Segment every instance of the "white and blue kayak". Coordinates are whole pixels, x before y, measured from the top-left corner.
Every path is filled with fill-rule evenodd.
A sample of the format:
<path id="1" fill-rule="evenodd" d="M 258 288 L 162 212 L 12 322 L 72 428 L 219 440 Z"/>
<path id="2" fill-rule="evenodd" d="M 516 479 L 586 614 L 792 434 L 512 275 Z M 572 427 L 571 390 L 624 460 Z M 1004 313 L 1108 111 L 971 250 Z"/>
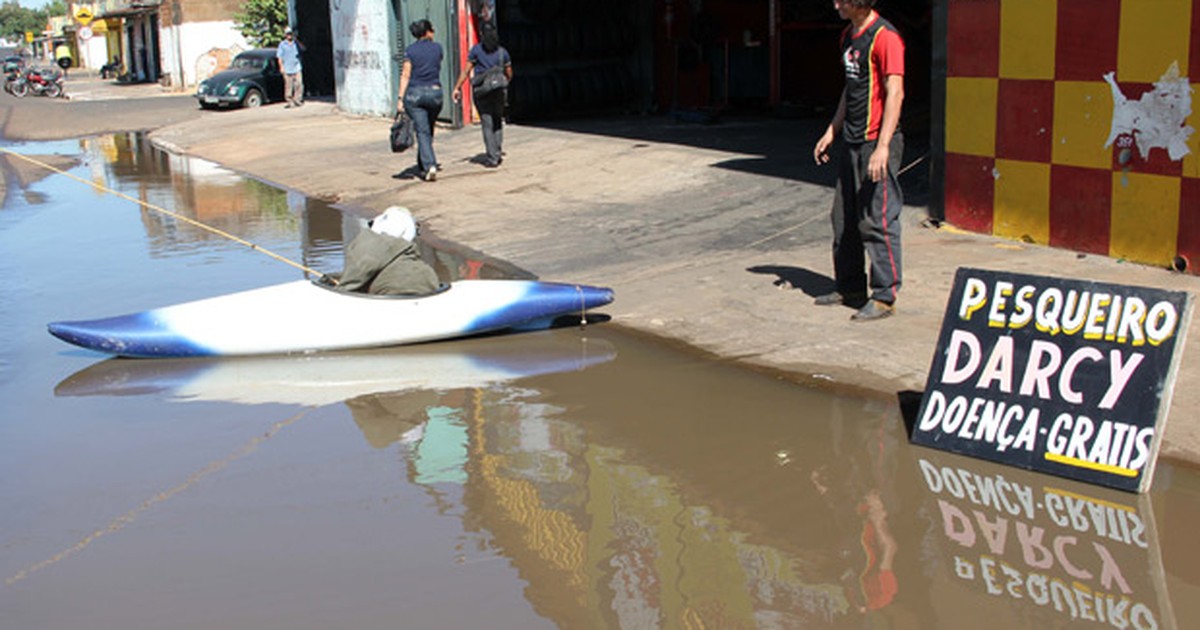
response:
<path id="1" fill-rule="evenodd" d="M 424 296 L 381 296 L 343 292 L 304 279 L 292 282 L 103 319 L 50 323 L 49 332 L 62 340 L 92 350 L 128 357 L 234 356 L 356 349 L 408 344 L 463 337 L 512 328 L 534 327 L 568 315 L 586 316 L 587 311 L 612 302 L 612 289 L 591 286 L 523 280 L 458 280 L 436 294 Z"/>

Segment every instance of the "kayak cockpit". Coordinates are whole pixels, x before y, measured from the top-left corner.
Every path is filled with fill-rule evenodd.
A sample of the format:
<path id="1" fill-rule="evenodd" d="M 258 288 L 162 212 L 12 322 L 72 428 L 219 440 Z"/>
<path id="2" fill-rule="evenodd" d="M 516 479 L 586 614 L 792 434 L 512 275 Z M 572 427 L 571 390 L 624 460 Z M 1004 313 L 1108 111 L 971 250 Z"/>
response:
<path id="1" fill-rule="evenodd" d="M 420 294 L 373 294 L 356 291 L 346 291 L 339 289 L 335 283 L 338 277 L 334 276 L 324 275 L 310 281 L 313 285 L 338 294 L 350 297 L 390 300 L 407 300 L 425 298 L 443 293 L 449 290 L 453 286 L 449 283 L 441 282 L 433 292 Z"/>

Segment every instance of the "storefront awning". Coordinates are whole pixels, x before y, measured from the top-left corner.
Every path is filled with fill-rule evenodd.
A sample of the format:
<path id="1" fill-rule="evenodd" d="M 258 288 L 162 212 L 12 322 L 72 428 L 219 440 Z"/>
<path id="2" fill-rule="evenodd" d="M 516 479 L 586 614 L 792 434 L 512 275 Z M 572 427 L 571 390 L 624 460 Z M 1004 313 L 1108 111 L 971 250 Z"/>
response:
<path id="1" fill-rule="evenodd" d="M 96 17 L 100 19 L 105 19 L 128 18 L 154 13 L 158 11 L 158 6 L 152 7 L 124 8 L 103 13 Z"/>
<path id="2" fill-rule="evenodd" d="M 138 16 L 153 13 L 158 11 L 160 7 L 160 3 L 156 1 L 127 2 L 121 6 L 102 7 L 97 11 L 96 19 L 115 18 L 125 18 Z"/>

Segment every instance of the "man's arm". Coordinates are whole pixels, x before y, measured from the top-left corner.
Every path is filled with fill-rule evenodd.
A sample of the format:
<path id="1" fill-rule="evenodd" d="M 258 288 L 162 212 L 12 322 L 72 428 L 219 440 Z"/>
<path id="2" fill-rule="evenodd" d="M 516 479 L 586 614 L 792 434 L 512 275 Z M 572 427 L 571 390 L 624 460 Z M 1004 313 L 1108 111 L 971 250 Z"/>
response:
<path id="1" fill-rule="evenodd" d="M 886 175 L 890 152 L 889 147 L 899 122 L 904 96 L 903 75 L 891 74 L 886 77 L 884 87 L 886 94 L 884 105 L 883 117 L 876 147 L 869 160 L 868 167 L 868 173 L 872 180 L 876 182 L 881 181 Z"/>
<path id="2" fill-rule="evenodd" d="M 829 161 L 828 151 L 835 139 L 835 135 L 840 132 L 844 123 L 846 108 L 846 98 L 845 89 L 843 91 L 833 119 L 828 126 L 826 130 L 817 143 L 814 149 L 814 159 L 818 165 L 826 163 Z"/>

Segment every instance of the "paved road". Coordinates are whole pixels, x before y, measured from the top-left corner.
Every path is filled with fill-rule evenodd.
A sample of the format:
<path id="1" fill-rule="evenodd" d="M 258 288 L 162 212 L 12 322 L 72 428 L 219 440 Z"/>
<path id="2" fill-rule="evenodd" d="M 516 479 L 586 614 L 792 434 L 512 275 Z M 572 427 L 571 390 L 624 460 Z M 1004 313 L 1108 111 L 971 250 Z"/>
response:
<path id="1" fill-rule="evenodd" d="M 923 390 L 954 271 L 965 266 L 1196 291 L 1200 278 L 1110 259 L 924 226 L 923 164 L 918 163 L 903 179 L 912 205 L 906 207 L 904 243 L 905 284 L 895 318 L 866 324 L 850 322 L 848 308 L 812 306 L 811 297 L 831 288 L 829 207 L 833 172 L 813 166 L 807 158 L 823 120 L 732 119 L 711 127 L 638 117 L 537 126 L 518 125 L 505 128 L 506 159 L 500 170 L 479 166 L 482 143 L 478 128 L 437 131 L 440 179 L 432 185 L 403 175 L 415 157 L 387 152 L 388 121 L 340 114 L 332 103 L 311 101 L 299 110 L 272 106 L 246 111 L 200 112 L 188 97 L 154 94 L 135 99 L 105 100 L 81 78 L 69 90 L 78 100 L 52 104 L 27 101 L 5 108 L 7 137 L 62 137 L 127 128 L 152 129 L 154 142 L 340 204 L 345 211 L 369 216 L 396 202 L 407 206 L 441 236 L 513 262 L 545 278 L 614 286 L 618 299 L 607 311 L 619 325 L 694 346 L 712 355 L 822 386 L 847 388 L 895 400 L 898 392 Z M 1200 464 L 1200 351 L 1184 353 L 1162 451 L 1165 456 Z M 37 113 L 57 109 L 51 124 L 36 125 Z M 101 121 L 90 107 L 107 107 L 113 118 Z M 905 158 L 909 164 L 920 158 L 920 150 Z"/>
<path id="2" fill-rule="evenodd" d="M 4 138 L 16 140 L 45 140 L 76 137 L 121 131 L 148 130 L 196 118 L 201 115 L 192 96 L 168 91 L 156 84 L 123 84 L 99 79 L 95 74 L 77 70 L 64 82 L 67 98 L 51 99 L 35 95 L 19 100 L 8 93 L 0 93 L 0 111 Z"/>

